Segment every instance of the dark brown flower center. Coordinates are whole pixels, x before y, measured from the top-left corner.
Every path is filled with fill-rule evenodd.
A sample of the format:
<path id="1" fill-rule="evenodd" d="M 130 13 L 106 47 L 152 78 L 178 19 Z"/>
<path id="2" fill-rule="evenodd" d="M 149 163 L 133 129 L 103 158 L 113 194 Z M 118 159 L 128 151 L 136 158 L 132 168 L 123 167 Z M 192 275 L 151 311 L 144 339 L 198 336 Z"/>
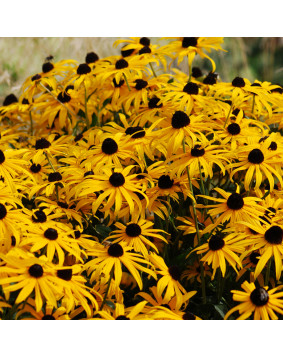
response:
<path id="1" fill-rule="evenodd" d="M 45 230 L 44 234 L 45 238 L 49 239 L 50 240 L 56 240 L 58 238 L 58 234 L 57 230 L 52 228 L 47 228 L 49 229 Z"/>
<path id="2" fill-rule="evenodd" d="M 128 67 L 128 63 L 125 59 L 121 59 L 117 61 L 115 65 L 115 68 L 118 69 L 123 69 Z"/>
<path id="3" fill-rule="evenodd" d="M 108 155 L 111 155 L 117 152 L 118 150 L 118 146 L 116 142 L 116 141 L 111 138 L 106 138 L 103 142 L 101 148 L 104 153 Z"/>
<path id="4" fill-rule="evenodd" d="M 253 304 L 259 307 L 267 304 L 269 299 L 269 295 L 267 291 L 262 287 L 260 287 L 255 289 L 254 289 L 250 295 L 250 299 Z"/>
<path id="5" fill-rule="evenodd" d="M 234 123 L 232 123 L 228 125 L 227 129 L 230 134 L 234 136 L 234 135 L 238 135 L 240 133 L 241 129 L 239 125 L 240 124 Z"/>
<path id="6" fill-rule="evenodd" d="M 0 150 L 0 164 L 2 164 L 5 160 L 5 156 L 2 150 Z"/>
<path id="7" fill-rule="evenodd" d="M 36 139 L 36 143 L 35 148 L 36 150 L 49 148 L 51 144 L 49 141 L 44 138 L 42 138 L 37 140 Z"/>
<path id="8" fill-rule="evenodd" d="M 259 149 L 254 149 L 249 153 L 248 157 L 248 161 L 251 163 L 255 164 L 259 164 L 263 162 L 264 160 L 264 156 L 261 150 Z"/>
<path id="9" fill-rule="evenodd" d="M 58 172 L 53 172 L 49 174 L 48 177 L 48 181 L 50 182 L 54 182 L 62 180 L 62 175 Z"/>
<path id="10" fill-rule="evenodd" d="M 43 270 L 42 266 L 38 264 L 35 264 L 31 266 L 28 270 L 28 271 L 30 275 L 31 276 L 37 278 L 41 277 L 43 274 Z"/>
<path id="11" fill-rule="evenodd" d="M 192 82 L 189 82 L 184 86 L 183 91 L 184 92 L 191 95 L 197 95 L 199 93 L 199 89 L 197 84 Z"/>
<path id="12" fill-rule="evenodd" d="M 128 224 L 125 231 L 128 236 L 132 237 L 136 237 L 140 235 L 142 231 L 139 225 L 135 223 L 132 223 Z"/>
<path id="13" fill-rule="evenodd" d="M 118 316 L 117 316 L 115 320 L 130 320 L 130 318 L 129 318 L 124 315 L 120 315 Z"/>
<path id="14" fill-rule="evenodd" d="M 57 97 L 58 100 L 62 103 L 66 103 L 70 101 L 71 100 L 71 96 L 68 93 L 64 92 L 60 92 Z"/>
<path id="15" fill-rule="evenodd" d="M 146 134 L 146 133 L 142 127 L 138 126 L 134 127 L 128 127 L 125 132 L 127 136 L 128 135 L 131 135 L 131 137 L 136 139 L 137 138 L 141 138 L 145 136 Z"/>
<path id="16" fill-rule="evenodd" d="M 87 63 L 82 63 L 84 64 L 80 64 L 77 69 L 77 73 L 78 75 L 82 75 L 87 74 L 91 72 L 91 69 Z"/>
<path id="17" fill-rule="evenodd" d="M 120 244 L 116 243 L 112 244 L 111 244 L 108 249 L 108 255 L 110 255 L 112 257 L 119 257 L 123 256 L 124 252 L 122 246 Z"/>
<path id="18" fill-rule="evenodd" d="M 224 239 L 221 236 L 217 235 L 213 235 L 210 239 L 208 243 L 209 247 L 210 250 L 215 251 L 222 249 L 224 247 L 225 243 Z"/>
<path id="19" fill-rule="evenodd" d="M 184 37 L 182 41 L 182 46 L 183 48 L 187 48 L 191 46 L 195 47 L 197 46 L 197 42 L 198 38 L 196 37 Z"/>
<path id="20" fill-rule="evenodd" d="M 0 204 L 0 220 L 4 219 L 6 217 L 7 213 L 6 207 L 1 203 Z"/>
<path id="21" fill-rule="evenodd" d="M 110 176 L 109 181 L 110 182 L 112 186 L 117 187 L 124 185 L 125 181 L 125 179 L 123 175 L 123 174 L 115 172 Z"/>
<path id="22" fill-rule="evenodd" d="M 58 277 L 66 281 L 67 281 L 71 280 L 72 276 L 72 269 L 63 269 L 65 270 L 61 269 L 63 270 L 58 270 L 57 273 L 57 277 Z"/>
<path id="23" fill-rule="evenodd" d="M 188 115 L 185 112 L 181 111 L 177 111 L 173 114 L 171 124 L 174 129 L 179 129 L 184 127 L 190 124 L 190 119 Z"/>
<path id="24" fill-rule="evenodd" d="M 10 94 L 6 96 L 3 102 L 3 106 L 7 106 L 14 103 L 17 103 L 18 101 L 17 97 L 13 94 Z"/>
<path id="25" fill-rule="evenodd" d="M 51 71 L 54 67 L 54 65 L 52 63 L 48 62 L 47 62 L 43 64 L 42 67 L 42 71 L 43 73 L 47 73 Z"/>
<path id="26" fill-rule="evenodd" d="M 161 189 L 169 189 L 173 186 L 174 182 L 174 180 L 169 178 L 171 177 L 168 175 L 163 175 L 159 177 L 158 182 L 158 187 Z"/>
<path id="27" fill-rule="evenodd" d="M 32 221 L 35 223 L 42 223 L 46 222 L 47 218 L 46 214 L 42 210 L 38 209 L 40 210 L 35 211 L 32 216 Z"/>
<path id="28" fill-rule="evenodd" d="M 96 62 L 99 58 L 97 54 L 93 52 L 90 52 L 89 54 L 88 52 L 85 58 L 85 61 L 87 64 Z"/>
<path id="29" fill-rule="evenodd" d="M 203 83 L 208 85 L 212 85 L 217 83 L 217 76 L 219 76 L 215 73 L 211 72 L 204 78 Z"/>
<path id="30" fill-rule="evenodd" d="M 160 101 L 160 99 L 156 97 L 154 97 L 150 99 L 148 103 L 148 105 L 149 109 L 160 108 L 164 105 L 162 103 L 158 104 Z"/>
<path id="31" fill-rule="evenodd" d="M 202 76 L 202 72 L 200 68 L 198 67 L 193 67 L 192 70 L 192 77 L 197 78 L 201 77 Z"/>
<path id="32" fill-rule="evenodd" d="M 51 315 L 47 314 L 48 315 L 44 315 L 42 318 L 42 320 L 55 320 L 55 317 Z"/>
<path id="33" fill-rule="evenodd" d="M 245 82 L 243 78 L 239 77 L 235 77 L 232 82 L 232 86 L 237 87 L 243 87 L 245 86 Z"/>
<path id="34" fill-rule="evenodd" d="M 195 147 L 191 149 L 191 155 L 194 157 L 200 157 L 204 155 L 205 153 L 205 149 L 200 147 L 202 146 L 198 144 L 194 146 Z"/>
<path id="35" fill-rule="evenodd" d="M 136 85 L 135 86 L 135 87 L 137 90 L 141 90 L 147 87 L 148 83 L 147 81 L 140 79 L 139 79 L 135 80 Z"/>
<path id="36" fill-rule="evenodd" d="M 283 236 L 283 232 L 281 227 L 277 226 L 272 226 L 265 232 L 265 236 L 264 236 L 266 241 L 271 244 L 277 245 L 282 243 Z"/>
<path id="37" fill-rule="evenodd" d="M 36 173 L 40 172 L 41 168 L 41 165 L 39 164 L 35 164 L 33 163 L 30 168 L 30 171 L 34 173 Z"/>
<path id="38" fill-rule="evenodd" d="M 244 201 L 242 197 L 239 193 L 233 193 L 228 197 L 227 201 L 227 205 L 230 209 L 234 210 L 238 210 L 242 208 L 244 205 Z"/>

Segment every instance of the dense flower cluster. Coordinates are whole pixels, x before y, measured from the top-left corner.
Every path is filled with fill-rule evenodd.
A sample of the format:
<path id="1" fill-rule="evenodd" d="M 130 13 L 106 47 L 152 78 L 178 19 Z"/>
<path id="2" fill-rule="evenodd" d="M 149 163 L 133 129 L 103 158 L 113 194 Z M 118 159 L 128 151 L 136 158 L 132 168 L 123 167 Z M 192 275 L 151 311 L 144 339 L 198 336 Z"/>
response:
<path id="1" fill-rule="evenodd" d="M 122 44 L 121 55 L 101 58 L 94 52 L 87 53 L 81 64 L 73 60 L 54 62 L 50 57 L 42 66 L 41 71 L 33 74 L 24 82 L 18 99 L 14 94 L 7 95 L 0 110 L 0 291 L 0 315 L 2 319 L 43 319 L 190 320 L 229 318 L 279 319 L 283 313 L 283 288 L 280 284 L 283 253 L 283 183 L 282 179 L 283 145 L 283 88 L 279 85 L 236 77 L 229 84 L 221 81 L 209 52 L 222 49 L 223 38 L 165 38 L 166 45 L 152 44 L 148 37 L 117 40 L 115 46 Z M 212 69 L 206 72 L 192 65 L 196 56 L 204 59 Z M 173 66 L 185 62 L 188 69 L 185 73 Z"/>

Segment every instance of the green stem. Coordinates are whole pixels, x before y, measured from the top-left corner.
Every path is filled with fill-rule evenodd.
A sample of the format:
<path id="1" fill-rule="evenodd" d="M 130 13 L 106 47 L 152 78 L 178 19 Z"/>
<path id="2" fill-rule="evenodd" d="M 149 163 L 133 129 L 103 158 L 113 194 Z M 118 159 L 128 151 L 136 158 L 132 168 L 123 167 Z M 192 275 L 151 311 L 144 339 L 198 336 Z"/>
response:
<path id="1" fill-rule="evenodd" d="M 206 294 L 205 287 L 204 272 L 203 263 L 200 258 L 200 260 L 199 261 L 201 273 L 201 277 L 202 293 L 203 303 L 206 304 Z M 200 236 L 198 224 L 197 214 L 196 210 L 195 201 L 194 199 L 191 199 L 193 209 L 193 213 L 196 231 L 197 235 L 198 245 L 200 245 Z M 189 183 L 191 194 L 192 192 L 193 198 L 194 196 L 193 189 L 188 166 L 186 166 L 186 169 Z M 184 153 L 186 153 L 185 142 L 185 137 L 183 140 L 183 149 Z"/>
<path id="2" fill-rule="evenodd" d="M 225 127 L 227 122 L 230 116 L 232 109 L 232 105 L 231 105 L 227 116 L 224 124 L 224 129 Z"/>
<path id="3" fill-rule="evenodd" d="M 45 155 L 47 159 L 49 164 L 54 172 L 57 172 L 54 167 L 47 153 L 48 152 L 44 152 Z"/>
<path id="4" fill-rule="evenodd" d="M 41 83 L 40 82 L 40 86 L 44 88 L 52 97 L 64 107 L 67 111 L 69 113 L 75 117 L 77 117 L 77 115 L 69 108 L 63 103 L 59 100 L 58 99 L 50 90 Z"/>
<path id="5" fill-rule="evenodd" d="M 110 288 L 110 284 L 112 279 L 114 275 L 114 265 L 111 270 L 109 279 L 107 285 L 107 286 L 103 300 L 101 305 L 100 310 L 102 310 L 106 302 L 107 296 Z"/>
<path id="6" fill-rule="evenodd" d="M 155 72 L 151 62 L 149 64 L 153 73 L 156 78 L 157 76 Z"/>
<path id="7" fill-rule="evenodd" d="M 131 88 L 130 87 L 126 76 L 124 72 L 123 75 L 127 85 L 129 91 L 131 91 Z"/>

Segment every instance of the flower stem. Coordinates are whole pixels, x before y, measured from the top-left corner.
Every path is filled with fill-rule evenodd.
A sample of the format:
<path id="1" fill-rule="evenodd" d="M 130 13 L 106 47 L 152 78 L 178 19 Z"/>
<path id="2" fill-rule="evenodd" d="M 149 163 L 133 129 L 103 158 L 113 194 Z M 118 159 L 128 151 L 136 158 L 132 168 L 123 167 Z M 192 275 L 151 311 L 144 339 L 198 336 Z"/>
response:
<path id="1" fill-rule="evenodd" d="M 203 303 L 206 304 L 206 292 L 205 287 L 204 272 L 203 263 L 200 258 L 200 260 L 199 261 L 201 273 L 201 277 L 202 293 Z M 195 203 L 195 200 L 191 199 L 195 224 L 196 231 L 197 235 L 198 245 L 200 245 L 200 235 L 199 231 L 197 215 Z M 193 189 L 188 166 L 186 166 L 186 169 L 189 183 L 191 194 L 192 192 L 193 198 L 194 196 Z M 185 142 L 185 137 L 183 140 L 183 149 L 184 153 L 186 153 Z"/>
<path id="2" fill-rule="evenodd" d="M 114 265 L 111 270 L 109 279 L 107 285 L 107 286 L 103 300 L 101 305 L 100 310 L 102 310 L 106 302 L 107 296 L 110 288 L 110 284 L 112 279 L 114 275 Z"/>
<path id="3" fill-rule="evenodd" d="M 130 87 L 126 76 L 124 72 L 123 75 L 127 85 L 129 91 L 131 91 L 131 88 Z"/>
<path id="4" fill-rule="evenodd" d="M 158 77 L 157 76 L 155 72 L 151 62 L 149 64 L 153 73 L 154 77 Z"/>
<path id="5" fill-rule="evenodd" d="M 226 125 L 231 113 L 232 109 L 232 105 L 231 105 L 227 116 L 224 124 L 224 129 Z"/>

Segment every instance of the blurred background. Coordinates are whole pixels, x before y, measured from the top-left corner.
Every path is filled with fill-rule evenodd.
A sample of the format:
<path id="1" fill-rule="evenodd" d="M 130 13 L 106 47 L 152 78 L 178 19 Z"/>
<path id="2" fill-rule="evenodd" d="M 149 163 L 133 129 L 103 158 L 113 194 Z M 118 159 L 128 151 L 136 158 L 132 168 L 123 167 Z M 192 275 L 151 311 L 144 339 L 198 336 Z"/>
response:
<path id="1" fill-rule="evenodd" d="M 119 37 L 99 37 L 95 38 L 87 37 L 5 37 L 0 39 L 0 103 L 1 105 L 6 95 L 13 93 L 18 96 L 22 84 L 26 77 L 41 72 L 41 67 L 46 57 L 52 55 L 55 62 L 64 59 L 74 59 L 82 63 L 85 61 L 85 56 L 88 52 L 93 51 L 97 53 L 101 58 L 111 55 L 116 55 L 120 54 L 121 44 L 116 48 L 113 47 L 113 43 Z M 216 71 L 219 75 L 222 81 L 231 81 L 237 76 L 245 77 L 251 81 L 257 79 L 261 81 L 267 81 L 277 84 L 283 84 L 283 37 L 234 37 L 232 38 L 226 37 L 222 46 L 227 52 L 217 51 L 211 52 L 211 57 L 216 61 Z M 200 66 L 203 71 L 209 71 L 211 67 L 209 60 L 201 60 L 197 58 L 193 65 Z M 151 43 L 159 43 L 157 38 L 151 37 Z"/>

